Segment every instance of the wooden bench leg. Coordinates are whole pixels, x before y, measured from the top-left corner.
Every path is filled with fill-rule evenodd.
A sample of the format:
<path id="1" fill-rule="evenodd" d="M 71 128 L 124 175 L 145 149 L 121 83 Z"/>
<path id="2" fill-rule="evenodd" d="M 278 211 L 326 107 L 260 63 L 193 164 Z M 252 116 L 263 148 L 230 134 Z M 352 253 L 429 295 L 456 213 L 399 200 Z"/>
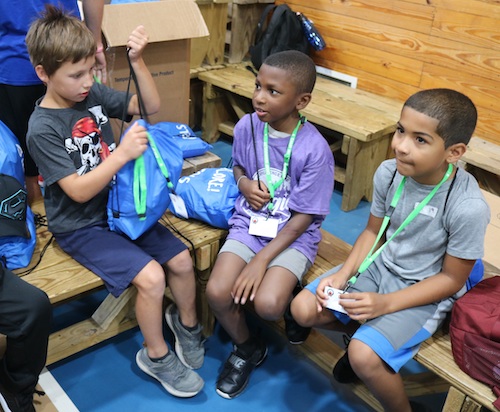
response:
<path id="1" fill-rule="evenodd" d="M 447 396 L 445 403 L 442 410 L 444 412 L 481 412 L 481 405 L 478 404 L 473 400 L 464 394 L 454 387 L 450 387 Z"/>
<path id="2" fill-rule="evenodd" d="M 207 337 L 213 334 L 215 319 L 213 314 L 208 304 L 206 296 L 206 286 L 212 269 L 218 254 L 220 248 L 220 244 L 219 240 L 198 249 L 196 252 L 196 265 L 197 297 L 197 310 L 198 318 L 203 328 L 203 334 Z"/>
<path id="3" fill-rule="evenodd" d="M 346 136 L 343 138 L 349 140 L 348 145 L 348 152 L 346 168 L 346 173 L 341 206 L 342 210 L 347 211 L 355 209 L 361 200 L 365 197 L 370 202 L 372 198 L 373 182 L 374 174 L 377 168 L 383 160 L 385 160 L 390 140 L 390 135 L 386 135 L 379 139 L 373 141 L 365 142 Z"/>
<path id="4" fill-rule="evenodd" d="M 226 98 L 223 92 L 215 87 L 211 84 L 205 82 L 203 92 L 202 124 L 202 138 L 206 141 L 210 143 L 217 141 L 220 135 L 219 129 L 219 124 L 231 119 L 230 108 Z"/>
<path id="5" fill-rule="evenodd" d="M 48 349 L 47 365 L 49 365 L 83 350 L 132 328 L 138 325 L 133 308 L 134 308 L 136 290 L 134 286 L 126 290 L 119 298 L 114 298 L 111 294 L 107 297 L 96 311 L 92 317 L 63 329 L 50 335 Z"/>

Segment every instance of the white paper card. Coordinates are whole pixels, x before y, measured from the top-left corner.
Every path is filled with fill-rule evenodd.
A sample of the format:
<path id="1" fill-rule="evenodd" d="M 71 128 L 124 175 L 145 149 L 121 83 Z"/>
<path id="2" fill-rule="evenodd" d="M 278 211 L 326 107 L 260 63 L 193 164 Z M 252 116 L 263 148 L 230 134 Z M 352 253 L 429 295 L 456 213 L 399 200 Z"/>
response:
<path id="1" fill-rule="evenodd" d="M 187 210 L 184 202 L 182 198 L 177 195 L 176 195 L 172 193 L 169 194 L 175 213 L 184 218 L 187 219 L 189 218 Z"/>
<path id="2" fill-rule="evenodd" d="M 252 235 L 265 237 L 270 238 L 274 238 L 277 236 L 279 221 L 280 220 L 272 218 L 268 218 L 261 216 L 252 216 L 250 219 L 249 234 Z"/>
<path id="3" fill-rule="evenodd" d="M 325 294 L 329 296 L 329 299 L 327 304 L 327 308 L 346 314 L 347 314 L 346 310 L 339 304 L 339 296 L 345 292 L 342 290 L 326 286 L 324 292 L 325 290 Z M 344 301 L 353 301 L 353 299 L 348 299 Z"/>

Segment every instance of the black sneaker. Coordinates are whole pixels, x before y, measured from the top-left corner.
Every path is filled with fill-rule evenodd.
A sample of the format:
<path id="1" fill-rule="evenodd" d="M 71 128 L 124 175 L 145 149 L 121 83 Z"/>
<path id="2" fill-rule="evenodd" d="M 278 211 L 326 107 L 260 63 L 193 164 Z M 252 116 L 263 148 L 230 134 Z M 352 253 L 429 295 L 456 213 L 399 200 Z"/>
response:
<path id="1" fill-rule="evenodd" d="M 346 350 L 345 354 L 341 357 L 333 369 L 333 376 L 336 381 L 343 384 L 355 383 L 360 381 L 360 380 L 352 368 L 349 361 L 347 350 Z"/>
<path id="2" fill-rule="evenodd" d="M 0 390 L 1 394 L 0 399 L 0 406 L 5 410 L 9 410 L 9 408 L 11 412 L 36 412 L 33 404 L 33 392 L 15 393 L 11 392 L 6 389 L 2 383 L 0 383 Z"/>
<path id="3" fill-rule="evenodd" d="M 250 375 L 254 368 L 258 366 L 263 362 L 267 355 L 267 347 L 265 343 L 259 340 L 256 348 L 249 358 L 244 357 L 238 350 L 236 346 L 234 346 L 233 351 L 225 363 L 216 383 L 216 392 L 222 397 L 228 399 L 234 398 L 242 393 L 249 381 Z"/>
<path id="4" fill-rule="evenodd" d="M 410 399 L 410 404 L 412 412 L 432 412 L 432 410 L 430 408 L 423 404 L 415 401 L 411 401 Z"/>
<path id="5" fill-rule="evenodd" d="M 286 310 L 283 317 L 285 322 L 285 329 L 286 335 L 288 339 L 291 344 L 297 344 L 295 345 L 302 344 L 306 340 L 309 335 L 311 331 L 311 327 L 303 327 L 296 322 L 291 313 L 290 308 L 290 304 Z"/>
<path id="6" fill-rule="evenodd" d="M 286 335 L 288 339 L 291 344 L 302 344 L 307 338 L 311 332 L 311 328 L 307 327 L 303 327 L 296 322 L 291 313 L 290 306 L 289 304 L 284 314 L 285 328 Z M 300 282 L 298 282 L 292 293 L 293 298 L 294 297 L 303 290 L 302 286 Z"/>

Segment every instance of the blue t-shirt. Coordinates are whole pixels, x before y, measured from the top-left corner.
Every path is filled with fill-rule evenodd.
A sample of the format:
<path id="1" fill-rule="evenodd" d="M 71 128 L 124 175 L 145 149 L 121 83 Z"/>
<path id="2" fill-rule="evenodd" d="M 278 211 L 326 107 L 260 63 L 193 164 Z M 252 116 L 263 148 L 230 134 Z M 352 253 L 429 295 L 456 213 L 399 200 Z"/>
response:
<path id="1" fill-rule="evenodd" d="M 0 83 L 16 86 L 24 86 L 41 84 L 41 82 L 36 74 L 30 61 L 27 49 L 25 42 L 25 38 L 30 25 L 39 15 L 45 8 L 45 4 L 53 4 L 58 7 L 62 7 L 66 11 L 80 17 L 77 2 L 76 0 L 59 0 L 55 1 L 43 0 L 2 0 L 0 3 Z"/>

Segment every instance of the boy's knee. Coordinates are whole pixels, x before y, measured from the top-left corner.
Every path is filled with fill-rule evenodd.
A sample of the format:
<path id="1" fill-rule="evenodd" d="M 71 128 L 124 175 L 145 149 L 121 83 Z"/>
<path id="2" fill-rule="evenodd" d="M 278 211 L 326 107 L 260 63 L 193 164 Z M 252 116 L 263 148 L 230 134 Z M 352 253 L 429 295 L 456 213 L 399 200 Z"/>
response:
<path id="1" fill-rule="evenodd" d="M 231 304 L 232 300 L 231 293 L 227 289 L 226 285 L 223 285 L 211 278 L 210 279 L 207 284 L 206 290 L 205 292 L 209 305 L 216 308 L 222 305 L 226 305 Z"/>
<path id="2" fill-rule="evenodd" d="M 265 320 L 272 321 L 276 321 L 280 319 L 283 315 L 285 310 L 285 305 L 280 302 L 275 298 L 269 298 L 265 299 L 261 298 L 257 295 L 254 301 L 254 308 L 259 317 Z"/>
<path id="3" fill-rule="evenodd" d="M 374 352 L 372 348 L 359 340 L 353 339 L 349 344 L 348 349 L 349 361 L 353 369 L 361 379 L 366 378 L 378 368 L 383 362 L 379 356 Z"/>
<path id="4" fill-rule="evenodd" d="M 193 261 L 190 254 L 188 250 L 184 250 L 184 251 L 175 256 L 167 262 L 167 267 L 170 274 L 194 274 Z"/>
<path id="5" fill-rule="evenodd" d="M 317 315 L 315 299 L 313 295 L 307 291 L 302 291 L 293 299 L 290 305 L 291 312 L 292 316 L 296 322 L 300 325 L 304 327 L 310 327 L 314 326 L 315 320 Z"/>
<path id="6" fill-rule="evenodd" d="M 163 294 L 166 286 L 165 274 L 162 267 L 157 262 L 153 261 L 140 271 L 138 275 L 134 278 L 133 283 L 138 289 L 139 293 L 143 292 L 152 293 L 159 293 Z"/>

